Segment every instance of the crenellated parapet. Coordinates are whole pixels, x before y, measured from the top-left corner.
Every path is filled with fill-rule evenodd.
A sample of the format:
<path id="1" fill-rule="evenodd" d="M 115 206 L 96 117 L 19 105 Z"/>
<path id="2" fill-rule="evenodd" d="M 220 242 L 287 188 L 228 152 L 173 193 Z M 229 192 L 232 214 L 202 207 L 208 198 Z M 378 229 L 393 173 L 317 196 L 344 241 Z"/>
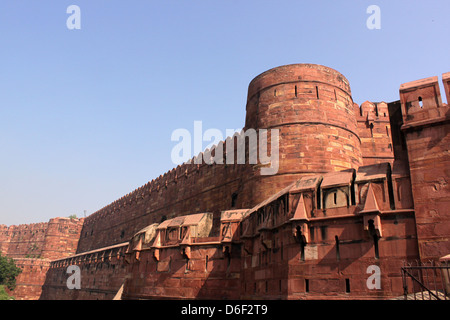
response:
<path id="1" fill-rule="evenodd" d="M 360 106 L 355 103 L 354 105 L 358 129 L 358 133 L 361 139 L 361 146 L 363 161 L 364 165 L 377 164 L 375 163 L 389 162 L 392 164 L 394 160 L 394 148 L 393 144 L 388 104 L 384 102 L 376 102 L 365 101 Z"/>
<path id="2" fill-rule="evenodd" d="M 6 226 L 4 225 L 0 226 L 0 252 L 13 258 L 36 258 L 47 259 L 58 258 L 66 254 L 75 253 L 78 242 L 81 228 L 83 224 L 83 219 L 57 218 L 52 218 L 49 222 Z"/>
<path id="3" fill-rule="evenodd" d="M 427 78 L 405 83 L 400 86 L 400 99 L 404 124 L 403 129 L 406 130 L 413 127 L 430 125 L 437 122 L 448 121 L 450 117 L 448 113 L 449 108 L 448 104 L 444 104 L 442 100 L 437 76 Z M 444 73 L 442 76 L 446 96 L 448 101 L 449 93 L 450 73 Z"/>

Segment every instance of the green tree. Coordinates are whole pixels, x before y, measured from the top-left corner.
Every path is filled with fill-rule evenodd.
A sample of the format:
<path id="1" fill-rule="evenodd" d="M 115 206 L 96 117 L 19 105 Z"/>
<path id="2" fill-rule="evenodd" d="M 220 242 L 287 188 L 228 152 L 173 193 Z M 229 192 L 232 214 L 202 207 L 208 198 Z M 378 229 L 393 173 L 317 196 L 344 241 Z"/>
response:
<path id="1" fill-rule="evenodd" d="M 11 258 L 4 256 L 3 257 L 0 253 L 0 285 L 4 285 L 10 290 L 14 290 L 14 289 L 16 285 L 16 277 L 23 271 L 18 267 L 16 266 L 14 260 Z"/>
<path id="2" fill-rule="evenodd" d="M 73 215 L 68 216 L 68 218 L 72 219 L 76 219 L 77 218 L 76 214 L 71 214 Z"/>

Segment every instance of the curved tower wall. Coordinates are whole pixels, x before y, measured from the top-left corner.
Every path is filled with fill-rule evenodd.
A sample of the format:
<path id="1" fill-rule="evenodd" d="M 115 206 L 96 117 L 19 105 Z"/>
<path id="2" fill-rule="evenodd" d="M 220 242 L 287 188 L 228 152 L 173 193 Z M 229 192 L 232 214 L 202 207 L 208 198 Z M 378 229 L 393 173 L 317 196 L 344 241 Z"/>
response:
<path id="1" fill-rule="evenodd" d="M 141 229 L 153 223 L 159 223 L 164 218 L 172 218 L 176 216 L 204 212 L 215 212 L 218 217 L 222 210 L 246 208 L 250 208 L 267 199 L 303 175 L 329 172 L 358 167 L 361 162 L 360 145 L 350 89 L 347 79 L 335 70 L 318 65 L 300 64 L 278 67 L 265 72 L 255 78 L 249 86 L 245 132 L 249 128 L 260 129 L 279 129 L 279 165 L 277 173 L 273 175 L 261 175 L 262 164 L 234 164 L 183 164 L 86 218 L 78 247 L 78 253 L 120 243 L 128 239 Z M 246 142 L 247 159 L 249 150 Z"/>
<path id="2" fill-rule="evenodd" d="M 260 176 L 256 178 L 253 188 L 254 201 L 258 202 L 263 200 L 273 193 L 275 186 L 279 188 L 283 187 L 304 175 L 337 171 L 353 168 L 357 168 L 362 164 L 361 155 L 361 142 L 357 132 L 357 125 L 351 92 L 348 80 L 340 73 L 325 66 L 309 64 L 295 64 L 273 68 L 261 74 L 251 81 L 248 91 L 247 108 L 245 130 L 252 128 L 257 129 L 279 129 L 279 165 L 278 172 L 272 176 Z M 259 183 L 263 178 L 265 183 Z"/>

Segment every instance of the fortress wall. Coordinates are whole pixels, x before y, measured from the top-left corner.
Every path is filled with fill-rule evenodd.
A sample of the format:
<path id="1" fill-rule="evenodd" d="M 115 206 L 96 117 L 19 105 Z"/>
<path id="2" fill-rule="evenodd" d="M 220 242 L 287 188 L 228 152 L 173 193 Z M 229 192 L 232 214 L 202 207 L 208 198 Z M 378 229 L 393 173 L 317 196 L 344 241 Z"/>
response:
<path id="1" fill-rule="evenodd" d="M 213 212 L 217 214 L 221 211 L 232 207 L 232 194 L 237 193 L 235 208 L 243 207 L 253 204 L 251 189 L 244 189 L 245 173 L 248 169 L 246 165 L 232 165 L 218 164 L 208 165 L 184 164 L 116 201 L 86 218 L 81 234 L 77 252 L 78 253 L 119 243 L 131 238 L 136 232 L 153 223 L 158 223 L 176 216 L 204 212 Z"/>
<path id="2" fill-rule="evenodd" d="M 128 243 L 124 243 L 119 245 L 68 257 L 69 258 L 56 260 L 51 262 L 47 273 L 40 298 L 42 300 L 112 300 L 120 290 L 126 278 L 126 268 L 123 258 Z M 69 288 L 67 282 L 74 272 L 68 272 L 68 266 L 79 266 L 80 288 Z M 73 286 L 76 283 L 72 282 Z"/>
<path id="3" fill-rule="evenodd" d="M 355 197 L 355 204 L 351 205 L 349 198 L 338 196 L 335 204 L 328 199 L 336 192 L 341 195 L 349 186 L 338 177 L 345 177 L 344 173 L 331 173 L 324 175 L 322 186 L 329 181 L 326 177 L 333 177 L 334 186 L 326 192 L 308 183 L 319 175 L 302 178 L 295 186 L 285 193 L 273 197 L 271 201 L 259 206 L 241 222 L 243 244 L 241 278 L 241 298 L 248 299 L 262 298 L 283 299 L 346 299 L 353 297 L 364 299 L 390 298 L 403 294 L 402 279 L 399 271 L 404 261 L 417 259 L 418 251 L 413 208 L 394 210 L 390 209 L 390 196 L 385 185 L 390 183 L 390 171 L 386 171 L 387 164 L 361 167 L 356 176 Z M 370 266 L 378 267 L 381 273 L 381 290 L 373 290 L 367 287 L 368 270 Z M 322 194 L 325 207 L 317 208 L 316 202 L 318 194 Z M 377 222 L 376 230 L 370 231 L 366 224 L 372 219 Z M 379 180 L 384 174 L 384 182 Z M 370 207 L 371 200 L 375 205 Z M 375 242 L 374 234 L 378 234 Z"/>
<path id="4" fill-rule="evenodd" d="M 440 90 L 437 76 L 401 84 L 400 91 L 401 104 L 403 119 L 402 129 L 404 133 L 406 142 L 410 167 L 412 189 L 416 219 L 420 256 L 423 261 L 430 259 L 437 260 L 450 252 L 450 214 L 448 209 L 450 204 L 450 186 L 449 182 L 450 170 L 450 156 L 449 152 L 450 140 L 449 130 L 450 116 L 450 109 L 448 105 L 442 103 Z M 446 96 L 450 96 L 449 86 L 450 73 L 442 74 Z"/>
<path id="5" fill-rule="evenodd" d="M 7 226 L 4 225 L 0 226 L 0 246 L 2 254 L 6 255 L 12 258 L 30 258 L 53 259 L 73 254 L 76 249 L 81 229 L 83 223 L 83 219 L 54 218 L 45 223 L 26 224 Z"/>
<path id="6" fill-rule="evenodd" d="M 0 245 L 1 253 L 12 258 L 21 258 L 42 257 L 42 252 L 48 227 L 48 223 L 35 223 L 33 224 L 25 224 L 8 226 L 2 225 L 0 227 Z"/>
<path id="7" fill-rule="evenodd" d="M 361 151 L 361 141 L 358 133 L 350 87 L 347 79 L 340 73 L 333 69 L 324 66 L 311 64 L 295 64 L 273 68 L 255 77 L 249 85 L 245 128 L 268 129 L 279 129 L 279 169 L 275 175 L 266 177 L 260 176 L 256 178 L 253 190 L 255 194 L 261 195 L 258 202 L 263 201 L 281 189 L 271 189 L 272 184 L 284 187 L 306 175 L 336 171 L 353 168 L 357 168 L 362 164 Z"/>
<path id="8" fill-rule="evenodd" d="M 208 211 L 217 213 L 232 208 L 249 208 L 264 200 L 304 175 L 356 168 L 362 163 L 360 145 L 349 84 L 345 77 L 333 69 L 317 65 L 299 64 L 275 68 L 265 72 L 253 79 L 249 86 L 248 94 L 246 124 L 244 130 L 279 129 L 279 160 L 275 163 L 279 170 L 273 175 L 261 175 L 260 170 L 265 164 L 228 165 L 220 164 L 209 165 L 183 164 L 116 201 L 86 218 L 78 248 L 78 253 L 122 242 L 146 226 L 175 216 Z M 269 144 L 276 143 L 269 134 Z M 246 145 L 247 163 L 249 151 L 247 141 Z"/>
<path id="9" fill-rule="evenodd" d="M 186 259 L 181 253 L 180 247 L 162 249 L 158 262 L 154 258 L 152 250 L 141 251 L 139 261 L 133 260 L 126 268 L 132 276 L 126 283 L 123 299 L 206 299 L 210 300 L 219 299 L 240 299 L 240 247 L 236 248 L 232 259 L 228 262 L 222 251 L 222 245 L 219 243 L 191 246 L 190 258 L 187 264 Z"/>
<path id="10" fill-rule="evenodd" d="M 394 147 L 393 143 L 388 105 L 384 102 L 374 103 L 367 101 L 360 105 L 360 107 L 355 103 L 355 111 L 358 128 L 358 133 L 361 140 L 361 149 L 364 166 L 365 165 L 388 162 L 392 165 L 394 161 Z"/>
<path id="11" fill-rule="evenodd" d="M 18 249 L 18 256 L 29 254 L 29 245 L 38 240 L 40 256 L 51 259 L 41 299 L 111 299 L 123 289 L 125 299 L 190 297 L 211 299 L 268 298 L 276 299 L 355 298 L 384 298 L 403 294 L 399 269 L 405 260 L 440 257 L 448 252 L 448 217 L 445 210 L 448 205 L 448 106 L 441 103 L 434 78 L 401 86 L 401 102 L 392 104 L 366 102 L 359 106 L 353 103 L 348 80 L 335 70 L 317 65 L 302 64 L 274 68 L 256 77 L 249 86 L 245 129 L 279 129 L 279 170 L 273 175 L 262 176 L 259 171 L 266 164 L 182 164 L 82 220 L 75 222 L 58 218 L 36 229 L 45 229 L 43 235 L 27 238 L 29 229 L 0 226 L 0 250 L 7 253 Z M 214 219 L 209 234 L 190 242 L 142 248 L 128 243 L 143 228 L 175 217 L 211 211 Z M 221 211 L 251 207 L 234 226 L 238 238 L 225 240 Z M 67 268 L 72 265 L 79 266 L 81 271 L 81 290 L 67 289 Z M 378 266 L 381 271 L 381 291 L 367 288 L 368 266 Z M 24 282 L 30 289 L 39 278 L 31 279 L 35 262 L 24 261 Z M 448 90 L 450 76 L 444 75 L 444 88 Z M 247 160 L 250 151 L 246 143 Z"/>
<path id="12" fill-rule="evenodd" d="M 48 228 L 46 233 L 42 250 L 42 257 L 51 260 L 57 259 L 69 256 L 75 253 L 77 248 L 84 219 L 85 218 L 78 219 L 60 218 L 49 219 Z"/>
<path id="13" fill-rule="evenodd" d="M 16 287 L 10 294 L 17 300 L 35 300 L 39 299 L 41 295 L 42 289 L 50 263 L 50 261 L 46 259 L 17 258 L 16 258 L 14 258 L 16 266 L 22 269 L 22 272 L 17 276 L 16 281 Z"/>
<path id="14" fill-rule="evenodd" d="M 249 86 L 247 103 L 246 128 L 267 129 L 277 128 L 281 130 L 280 149 L 280 168 L 278 175 L 286 172 L 311 173 L 335 171 L 351 168 L 357 168 L 361 163 L 360 140 L 358 136 L 352 97 L 348 82 L 342 74 L 330 68 L 318 65 L 302 64 L 277 67 L 267 71 L 253 79 Z M 317 167 L 307 167 L 314 162 Z M 296 160 L 296 166 L 291 162 Z"/>
<path id="15" fill-rule="evenodd" d="M 13 258 L 17 266 L 21 268 L 22 272 L 16 279 L 16 288 L 11 293 L 17 300 L 34 300 L 39 299 L 46 276 L 48 268 L 52 259 L 64 257 L 74 254 L 77 247 L 81 229 L 84 219 L 54 218 L 45 223 L 39 223 L 26 225 L 10 226 L 0 226 L 0 246 L 3 255 Z"/>

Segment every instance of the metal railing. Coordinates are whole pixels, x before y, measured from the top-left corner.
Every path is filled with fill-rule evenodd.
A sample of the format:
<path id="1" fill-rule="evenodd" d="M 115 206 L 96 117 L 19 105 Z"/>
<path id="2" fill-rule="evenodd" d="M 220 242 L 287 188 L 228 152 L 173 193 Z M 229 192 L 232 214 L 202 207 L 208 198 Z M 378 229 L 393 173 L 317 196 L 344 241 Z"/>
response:
<path id="1" fill-rule="evenodd" d="M 445 262 L 437 263 L 433 261 L 426 263 L 415 261 L 417 262 L 405 264 L 401 269 L 404 293 L 404 300 L 450 300 L 450 285 L 449 281 L 450 277 L 450 262 Z"/>

